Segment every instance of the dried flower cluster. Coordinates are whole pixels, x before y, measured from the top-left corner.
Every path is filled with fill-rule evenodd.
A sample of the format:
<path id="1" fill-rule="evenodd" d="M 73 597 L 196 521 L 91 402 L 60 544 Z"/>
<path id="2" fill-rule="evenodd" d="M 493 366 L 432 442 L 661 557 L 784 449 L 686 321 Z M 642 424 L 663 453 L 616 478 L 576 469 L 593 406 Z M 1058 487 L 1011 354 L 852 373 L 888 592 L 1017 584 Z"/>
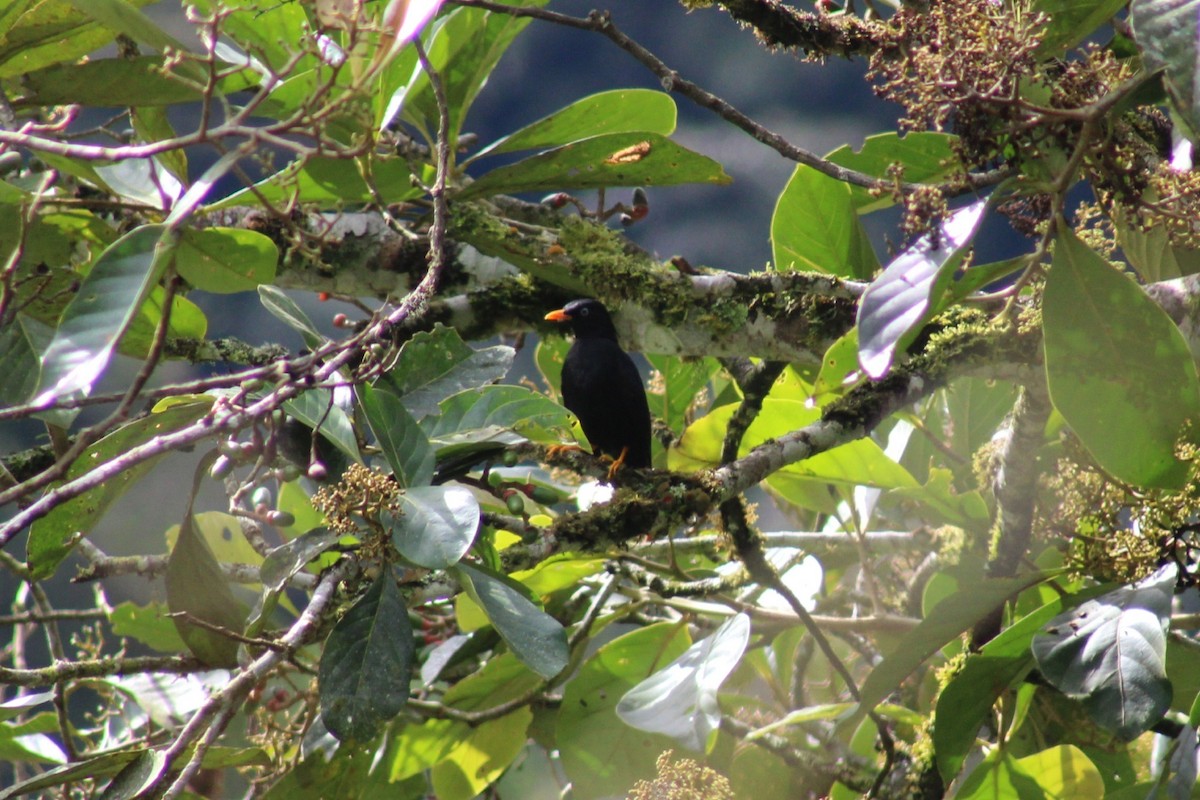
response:
<path id="1" fill-rule="evenodd" d="M 346 471 L 338 484 L 318 490 L 312 497 L 313 505 L 325 514 L 329 528 L 340 533 L 353 534 L 360 533 L 365 527 L 369 529 L 377 526 L 380 513 L 385 511 L 395 514 L 400 514 L 400 489 L 393 479 L 382 473 L 358 464 L 352 464 Z"/>
<path id="2" fill-rule="evenodd" d="M 668 749 L 660 755 L 656 763 L 658 776 L 650 781 L 642 780 L 635 785 L 628 796 L 628 800 L 731 800 L 735 797 L 728 778 L 718 772 L 691 759 L 670 760 L 674 752 Z"/>
<path id="3" fill-rule="evenodd" d="M 925 11 L 905 6 L 892 17 L 888 35 L 871 59 L 869 77 L 877 81 L 876 93 L 905 107 L 902 129 L 950 130 L 960 135 L 964 164 L 982 165 L 998 157 L 1010 141 L 1010 130 L 1022 115 L 1018 101 L 1021 82 L 1036 73 L 1038 62 L 1035 53 L 1040 43 L 1043 20 L 1040 15 L 1015 13 L 1010 5 L 968 0 L 934 0 Z"/>

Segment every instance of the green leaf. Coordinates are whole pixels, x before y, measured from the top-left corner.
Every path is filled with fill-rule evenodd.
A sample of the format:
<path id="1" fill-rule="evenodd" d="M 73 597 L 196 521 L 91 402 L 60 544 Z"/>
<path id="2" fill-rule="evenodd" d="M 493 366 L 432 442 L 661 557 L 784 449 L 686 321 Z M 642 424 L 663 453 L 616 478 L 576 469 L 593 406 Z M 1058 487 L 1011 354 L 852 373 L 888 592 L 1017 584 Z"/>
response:
<path id="1" fill-rule="evenodd" d="M 1145 229 L 1136 221 L 1132 221 L 1119 205 L 1109 214 L 1122 252 L 1144 282 L 1155 282 L 1200 273 L 1200 251 L 1174 244 L 1166 227 L 1158 225 Z M 1143 195 L 1144 202 L 1152 202 L 1156 199 L 1152 189 L 1147 189 Z"/>
<path id="2" fill-rule="evenodd" d="M 311 389 L 283 403 L 283 409 L 287 414 L 302 422 L 310 428 L 317 431 L 357 463 L 362 463 L 362 458 L 359 452 L 356 438 L 347 412 L 334 401 L 331 389 Z"/>
<path id="3" fill-rule="evenodd" d="M 718 162 L 685 148 L 658 134 L 633 132 L 596 136 L 559 147 L 487 173 L 465 188 L 458 196 L 460 200 L 503 193 L 607 187 L 673 185 L 689 183 L 728 184 L 731 180 Z"/>
<path id="4" fill-rule="evenodd" d="M 238 641 L 191 620 L 238 634 L 242 633 L 248 610 L 234 595 L 214 555 L 197 528 L 190 503 L 180 528 L 179 535 L 168 561 L 165 579 L 168 604 L 178 632 L 190 651 L 199 659 L 211 667 L 233 667 L 237 665 Z"/>
<path id="5" fill-rule="evenodd" d="M 257 287 L 260 301 L 266 310 L 282 322 L 300 333 L 306 346 L 311 349 L 316 349 L 324 344 L 325 338 L 318 330 L 304 311 L 282 290 L 270 284 L 264 284 Z"/>
<path id="6" fill-rule="evenodd" d="M 181 653 L 187 648 L 165 606 L 155 603 L 143 607 L 127 601 L 113 608 L 109 616 L 109 621 L 113 631 L 116 635 L 134 639 L 159 652 L 168 653 Z"/>
<path id="7" fill-rule="evenodd" d="M 92 106 L 124 106 L 142 109 L 203 100 L 204 95 L 198 88 L 164 72 L 167 62 L 161 55 L 127 58 L 110 58 L 71 64 L 55 64 L 24 76 L 21 85 L 21 95 L 13 100 L 16 107 L 23 107 L 81 104 Z M 257 75 L 244 69 L 222 80 L 220 86 L 225 93 L 250 89 L 257 81 Z M 176 173 L 176 177 L 183 177 L 184 173 Z"/>
<path id="8" fill-rule="evenodd" d="M 710 734 L 719 727 L 721 716 L 717 693 L 723 683 L 740 662 L 750 638 L 750 618 L 742 612 L 730 618 L 708 637 L 694 644 L 677 659 L 624 694 L 615 709 L 618 716 L 626 723 L 640 730 L 668 735 L 690 750 L 703 751 L 706 747 Z"/>
<path id="9" fill-rule="evenodd" d="M 858 217 L 855 202 L 849 186 L 806 165 L 798 165 L 777 201 L 771 223 L 772 258 L 776 269 L 782 271 L 811 271 L 858 279 L 869 279 L 880 266 Z"/>
<path id="10" fill-rule="evenodd" d="M 1041 60 L 1060 56 L 1083 41 L 1101 26 L 1109 22 L 1125 5 L 1125 0 L 1035 0 L 1029 10 L 1033 13 L 1040 13 L 1046 16 L 1048 22 L 1042 29 L 1043 37 L 1037 51 L 1037 58 Z"/>
<path id="11" fill-rule="evenodd" d="M 185 229 L 176 256 L 176 268 L 179 274 L 195 288 L 210 292 L 223 294 L 255 290 L 259 285 L 273 283 L 279 254 L 275 244 L 267 237 L 255 231 L 216 227 L 203 229 Z"/>
<path id="12" fill-rule="evenodd" d="M 27 546 L 27 558 L 33 578 L 39 580 L 49 577 L 74 546 L 76 533 L 86 535 L 107 510 L 129 487 L 154 468 L 166 452 L 147 459 L 105 481 L 98 486 L 55 507 L 32 525 Z M 176 406 L 125 425 L 92 445 L 68 469 L 66 480 L 72 480 L 161 435 L 182 429 L 204 416 L 211 409 L 212 397 L 205 397 L 192 403 Z"/>
<path id="13" fill-rule="evenodd" d="M 547 680 L 557 675 L 567 666 L 569 655 L 566 633 L 562 626 L 528 599 L 523 587 L 511 585 L 508 579 L 461 562 L 454 570 L 473 600 L 483 609 L 495 628 L 515 655 L 528 667 Z"/>
<path id="14" fill-rule="evenodd" d="M 527 706 L 470 729 L 459 739 L 432 769 L 430 776 L 434 795 L 440 800 L 472 800 L 498 779 L 524 750 L 528 736 L 528 730 L 533 720 L 533 711 Z"/>
<path id="15" fill-rule="evenodd" d="M 544 396 L 523 387 L 503 385 L 461 392 L 441 402 L 441 416 L 423 418 L 421 425 L 438 449 L 439 459 L 483 442 L 517 443 L 526 439 L 547 443 L 559 441 L 553 431 L 568 429 L 570 425 L 570 413 Z"/>
<path id="16" fill-rule="evenodd" d="M 1173 453 L 1186 423 L 1200 420 L 1200 382 L 1187 343 L 1171 319 L 1128 276 L 1121 274 L 1075 237 L 1068 227 L 1059 226 L 1052 268 L 1046 283 L 1043 304 L 1045 365 L 1052 402 L 1099 464 L 1119 479 L 1140 486 L 1180 488 L 1187 479 L 1187 468 Z"/>
<path id="17" fill-rule="evenodd" d="M 860 687 L 860 704 L 853 719 L 857 719 L 880 703 L 923 663 L 943 647 L 993 612 L 1007 600 L 1029 587 L 1048 579 L 1051 575 L 1039 572 L 1017 578 L 980 581 L 939 603 L 921 622 L 917 627 L 908 632 L 874 668 Z"/>
<path id="18" fill-rule="evenodd" d="M 957 776 L 968 754 L 975 746 L 976 735 L 1001 693 L 1021 680 L 1035 664 L 1029 645 L 1039 629 L 1070 603 L 1076 602 L 1077 597 L 1061 595 L 1013 624 L 989 642 L 977 653 L 969 655 L 962 669 L 947 685 L 938 698 L 936 705 L 944 711 L 933 735 L 938 768 L 943 780 L 948 784 Z"/>
<path id="19" fill-rule="evenodd" d="M 135 759 L 125 766 L 113 779 L 100 796 L 99 800 L 135 800 L 143 795 L 144 790 L 161 777 L 167 766 L 164 750 L 148 749 L 138 753 Z"/>
<path id="20" fill-rule="evenodd" d="M 117 352 L 136 358 L 145 358 L 154 340 L 163 315 L 166 290 L 161 286 L 155 286 L 120 340 Z M 203 340 L 206 334 L 208 321 L 202 310 L 185 296 L 177 294 L 172 298 L 171 315 L 167 332 L 168 337 L 196 341 Z"/>
<path id="21" fill-rule="evenodd" d="M 432 331 L 417 333 L 403 345 L 395 366 L 382 377 L 379 386 L 386 386 L 402 397 L 406 409 L 417 419 L 436 412 L 441 400 L 462 391 L 479 388 L 502 378 L 511 367 L 515 354 L 514 348 L 500 345 L 475 350 L 466 344 L 455 329 L 436 324 Z"/>
<path id="22" fill-rule="evenodd" d="M 852 377 L 858 372 L 858 328 L 852 328 L 836 340 L 826 351 L 822 358 L 820 370 L 813 385 L 813 398 L 822 405 L 832 397 L 840 397 L 853 382 Z"/>
<path id="23" fill-rule="evenodd" d="M 1172 686 L 1165 669 L 1166 638 L 1178 568 L 1173 562 L 1137 584 L 1126 586 L 1086 602 L 1052 619 L 1032 642 L 1032 651 L 1043 675 L 1049 683 L 1069 697 L 1080 700 L 1094 721 L 1126 742 L 1131 741 L 1160 720 L 1171 704 Z"/>
<path id="24" fill-rule="evenodd" d="M 369 589 L 337 623 L 327 638 L 319 669 L 318 682 L 322 720 L 331 733 L 341 741 L 366 742 L 375 736 L 382 726 L 402 711 L 407 702 L 415 651 L 412 630 L 407 611 L 389 569 L 385 569 Z"/>
<path id="25" fill-rule="evenodd" d="M 963 168 L 954 147 L 957 137 L 943 133 L 921 131 L 901 135 L 891 132 L 867 137 L 857 152 L 846 144 L 829 153 L 826 158 L 835 164 L 891 182 L 890 173 L 894 166 L 903 167 L 903 180 L 914 183 L 939 183 L 963 174 Z M 859 215 L 891 206 L 896 202 L 890 192 L 874 194 L 864 187 L 849 186 L 853 206 Z"/>
<path id="26" fill-rule="evenodd" d="M 1200 2 L 1196 0 L 1131 0 L 1129 16 L 1135 39 L 1147 70 L 1153 71 L 1165 69 L 1165 79 L 1177 109 L 1193 133 L 1200 130 L 1200 88 L 1196 84 L 1197 68 L 1200 63 L 1200 23 Z"/>
<path id="27" fill-rule="evenodd" d="M 688 414 L 699 393 L 708 385 L 711 379 L 720 369 L 720 364 L 714 359 L 685 360 L 674 356 L 646 354 L 647 361 L 662 375 L 662 392 L 647 392 L 652 414 L 667 423 L 673 431 L 682 432 L 688 421 Z"/>
<path id="28" fill-rule="evenodd" d="M 393 544 L 403 557 L 415 564 L 431 569 L 440 569 L 457 564 L 473 543 L 479 524 L 480 508 L 473 494 L 464 487 L 441 485 L 410 488 L 400 496 L 401 513 L 381 512 L 381 521 L 391 533 Z"/>
<path id="29" fill-rule="evenodd" d="M 619 89 L 597 93 L 581 99 L 489 145 L 479 155 L 555 147 L 586 138 L 607 134 L 641 131 L 668 136 L 675 131 L 677 110 L 673 99 L 666 93 L 645 89 Z"/>
<path id="30" fill-rule="evenodd" d="M 39 324 L 21 314 L 17 314 L 13 322 L 0 328 L 0 407 L 12 407 L 25 404 L 37 388 L 41 369 L 40 362 L 26 331 L 26 324 Z"/>
<path id="31" fill-rule="evenodd" d="M 341 535 L 322 527 L 310 531 L 271 550 L 267 555 L 260 568 L 260 577 L 265 590 L 279 591 L 285 588 L 288 581 L 302 569 L 309 562 L 323 553 L 339 541 Z"/>
<path id="32" fill-rule="evenodd" d="M 355 388 L 368 424 L 392 470 L 393 475 L 402 488 L 427 485 L 433 477 L 435 462 L 433 449 L 424 432 L 402 402 L 388 391 L 372 389 L 369 385 L 363 384 Z"/>
<path id="33" fill-rule="evenodd" d="M 429 61 L 441 78 L 450 114 L 450 140 L 456 142 L 467 112 L 501 57 L 515 38 L 530 22 L 529 18 L 471 8 L 459 8 L 443 16 L 430 26 L 426 46 Z M 429 132 L 437 130 L 437 104 L 428 76 L 423 69 L 416 67 L 411 80 L 389 100 L 389 106 L 381 125 L 386 125 L 394 115 L 394 109 L 402 108 L 404 118 L 414 122 L 419 129 Z M 544 5 L 548 0 L 527 0 L 520 5 L 535 7 Z"/>
<path id="34" fill-rule="evenodd" d="M 119 750 L 65 765 L 47 771 L 0 791 L 0 800 L 7 800 L 40 791 L 49 790 L 75 782 L 94 779 L 104 779 L 117 773 L 144 751 L 134 750 Z"/>
<path id="35" fill-rule="evenodd" d="M 135 229 L 108 248 L 95 263 L 64 312 L 56 333 L 42 359 L 42 375 L 35 404 L 48 406 L 59 398 L 81 392 L 88 393 L 107 366 L 116 346 L 165 270 L 174 250 L 175 242 L 164 225 L 147 225 Z"/>
<path id="36" fill-rule="evenodd" d="M 78 60 L 113 41 L 116 32 L 99 24 L 89 15 L 75 8 L 69 0 L 51 0 L 33 3 L 18 0 L 0 5 L 0 79 L 24 75 L 51 64 Z M 148 4 L 154 0 L 131 0 L 131 5 L 140 6 Z"/>
<path id="37" fill-rule="evenodd" d="M 1004 747 L 993 750 L 966 779 L 955 796 L 957 800 L 1026 800 L 1030 798 L 1054 798 L 1064 800 L 1105 797 L 1105 789 L 1102 777 L 1094 765 L 1081 750 L 1073 745 L 1058 745 L 1024 758 L 1014 759 Z"/>
<path id="38" fill-rule="evenodd" d="M 839 446 L 798 463 L 788 465 L 781 471 L 790 475 L 852 486 L 872 486 L 880 488 L 916 487 L 917 483 L 908 472 L 886 456 L 879 446 L 869 439 L 860 439 Z M 718 467 L 726 428 L 737 404 L 730 404 L 716 409 L 687 428 L 683 436 L 668 452 L 668 469 L 690 471 Z M 756 446 L 817 421 L 821 415 L 820 409 L 809 408 L 803 401 L 779 400 L 768 397 L 763 403 L 762 411 L 746 432 L 739 449 L 739 455 L 743 455 Z"/>
<path id="39" fill-rule="evenodd" d="M 988 200 L 982 199 L 956 211 L 939 225 L 937 235 L 926 234 L 892 261 L 880 276 L 871 283 L 862 297 L 857 312 L 859 362 L 868 377 L 878 380 L 890 370 L 895 353 L 911 341 L 927 318 L 932 306 L 952 277 L 954 271 L 962 261 L 982 219 Z"/>
<path id="40" fill-rule="evenodd" d="M 356 206 L 381 199 L 385 204 L 401 203 L 421 196 L 422 190 L 412 184 L 412 174 L 407 163 L 402 159 L 372 155 L 353 159 L 316 156 L 294 161 L 283 169 L 248 188 L 241 190 L 206 207 L 209 211 L 248 205 L 306 203 L 325 209 L 339 208 L 344 205 Z"/>
<path id="41" fill-rule="evenodd" d="M 628 726 L 614 714 L 615 706 L 626 692 L 683 653 L 691 643 L 684 625 L 657 623 L 625 634 L 605 644 L 583 664 L 578 673 L 565 687 L 555 735 L 564 768 L 578 797 L 624 796 L 638 779 L 647 779 L 655 775 L 655 761 L 662 751 L 676 746 L 673 740 L 665 736 L 642 732 Z"/>

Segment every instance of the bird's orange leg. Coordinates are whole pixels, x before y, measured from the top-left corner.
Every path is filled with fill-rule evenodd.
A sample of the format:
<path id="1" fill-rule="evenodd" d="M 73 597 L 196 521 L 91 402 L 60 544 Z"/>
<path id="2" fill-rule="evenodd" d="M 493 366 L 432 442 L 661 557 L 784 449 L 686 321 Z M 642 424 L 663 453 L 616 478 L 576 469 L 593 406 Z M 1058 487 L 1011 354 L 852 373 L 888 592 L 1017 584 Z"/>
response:
<path id="1" fill-rule="evenodd" d="M 546 449 L 546 458 L 554 458 L 566 452 L 579 451 L 582 449 L 577 445 L 573 444 L 557 444 L 553 445 L 549 445 Z"/>
<path id="2" fill-rule="evenodd" d="M 623 466 L 629 450 L 629 446 L 625 446 L 618 457 L 613 462 L 608 471 L 607 479 L 610 483 L 613 481 L 617 473 Z"/>

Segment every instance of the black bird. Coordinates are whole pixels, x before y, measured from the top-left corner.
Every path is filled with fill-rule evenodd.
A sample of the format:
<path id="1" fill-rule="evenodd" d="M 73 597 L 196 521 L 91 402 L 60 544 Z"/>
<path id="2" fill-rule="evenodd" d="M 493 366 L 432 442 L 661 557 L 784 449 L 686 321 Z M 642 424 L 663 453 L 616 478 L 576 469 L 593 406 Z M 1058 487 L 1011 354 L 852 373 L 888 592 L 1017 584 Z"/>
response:
<path id="1" fill-rule="evenodd" d="M 610 480 L 623 464 L 640 469 L 651 466 L 651 426 L 649 409 L 640 373 L 629 355 L 621 349 L 609 312 L 603 304 L 594 299 L 578 299 L 545 316 L 546 320 L 567 324 L 576 338 L 564 361 L 561 379 L 563 402 L 577 417 L 595 453 L 615 459 L 608 476 Z"/>

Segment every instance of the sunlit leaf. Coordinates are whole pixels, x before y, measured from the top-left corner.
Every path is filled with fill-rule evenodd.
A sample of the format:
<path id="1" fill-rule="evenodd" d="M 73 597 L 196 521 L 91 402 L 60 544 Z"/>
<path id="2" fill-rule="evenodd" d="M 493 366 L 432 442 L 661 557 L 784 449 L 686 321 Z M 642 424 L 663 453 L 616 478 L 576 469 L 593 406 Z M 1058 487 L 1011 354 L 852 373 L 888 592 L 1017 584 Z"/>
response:
<path id="1" fill-rule="evenodd" d="M 639 132 L 600 135 L 562 146 L 486 173 L 458 194 L 459 200 L 503 193 L 609 187 L 649 186 L 700 183 L 726 184 L 731 181 L 718 162 L 681 146 L 659 134 Z"/>
<path id="2" fill-rule="evenodd" d="M 1100 465 L 1120 479 L 1136 485 L 1178 488 L 1187 478 L 1187 468 L 1175 455 L 1175 446 L 1187 423 L 1200 420 L 1200 385 L 1189 347 L 1174 322 L 1129 277 L 1117 271 L 1060 224 L 1052 268 L 1046 282 L 1043 305 L 1046 373 L 1052 402 Z"/>

